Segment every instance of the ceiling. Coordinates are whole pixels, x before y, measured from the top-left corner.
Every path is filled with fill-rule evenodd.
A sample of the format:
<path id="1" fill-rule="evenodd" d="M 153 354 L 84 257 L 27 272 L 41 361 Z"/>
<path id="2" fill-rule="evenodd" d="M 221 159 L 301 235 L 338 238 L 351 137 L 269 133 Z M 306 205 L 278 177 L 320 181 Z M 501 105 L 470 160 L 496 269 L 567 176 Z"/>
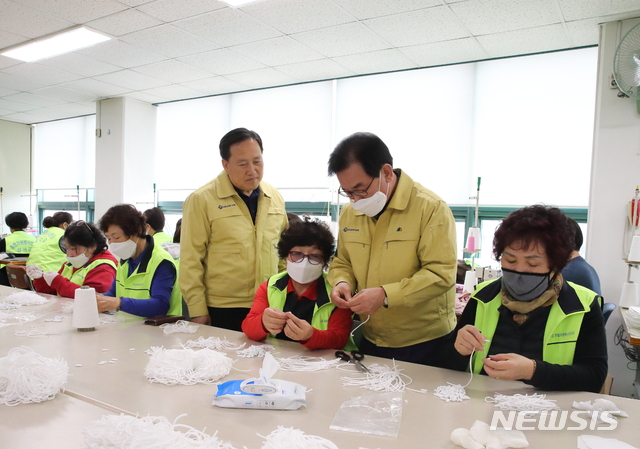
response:
<path id="1" fill-rule="evenodd" d="M 0 0 L 0 49 L 81 24 L 113 36 L 110 41 L 71 53 L 28 64 L 0 55 L 0 119 L 29 124 L 95 113 L 95 100 L 123 96 L 154 103 L 320 80 L 596 45 L 599 37 L 598 23 L 640 16 L 640 2 L 636 0 L 264 0 L 236 9 L 215 0 Z"/>

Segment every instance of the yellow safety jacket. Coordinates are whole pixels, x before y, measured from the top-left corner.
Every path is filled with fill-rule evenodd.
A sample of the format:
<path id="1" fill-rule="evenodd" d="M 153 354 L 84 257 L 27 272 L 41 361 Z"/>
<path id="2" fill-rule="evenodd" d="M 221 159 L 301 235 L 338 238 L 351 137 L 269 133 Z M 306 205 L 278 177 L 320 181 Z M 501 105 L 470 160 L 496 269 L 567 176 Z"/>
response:
<path id="1" fill-rule="evenodd" d="M 5 237 L 6 251 L 7 253 L 22 254 L 29 254 L 36 239 L 35 237 L 23 231 L 15 231 Z"/>
<path id="2" fill-rule="evenodd" d="M 65 253 L 61 250 L 59 241 L 63 236 L 65 231 L 57 226 L 52 226 L 39 235 L 33 244 L 27 263 L 27 265 L 36 265 L 40 267 L 43 272 L 52 271 L 58 271 L 61 265 L 67 262 Z"/>
<path id="3" fill-rule="evenodd" d="M 565 282 L 557 301 L 551 307 L 545 328 L 543 340 L 543 361 L 550 363 L 562 365 L 572 365 L 576 346 L 584 315 L 588 312 L 594 299 L 599 296 L 594 292 L 571 282 Z M 500 314 L 498 308 L 502 305 L 500 292 L 501 288 L 501 279 L 488 281 L 479 285 L 471 297 L 477 301 L 477 308 L 474 324 L 487 340 L 492 340 L 497 326 Z M 485 351 L 474 352 L 472 362 L 474 373 L 480 373 L 484 365 L 482 361 L 490 352 L 491 343 L 485 345 Z"/>
<path id="4" fill-rule="evenodd" d="M 447 204 L 435 194 L 414 181 L 402 170 L 395 192 L 385 210 L 377 220 L 358 212 L 349 203 L 343 207 L 340 218 L 337 255 L 331 263 L 327 278 L 332 287 L 343 281 L 355 291 L 382 286 L 387 294 L 389 308 L 379 308 L 363 326 L 364 337 L 377 346 L 394 348 L 410 346 L 444 336 L 454 329 L 456 321 L 454 310 L 456 269 L 457 265 L 455 220 Z M 362 321 L 366 320 L 367 315 L 361 315 Z"/>
<path id="5" fill-rule="evenodd" d="M 173 264 L 173 258 L 163 249 L 154 245 L 152 238 L 147 238 L 147 244 L 152 246 L 150 253 L 143 259 L 130 276 L 128 275 L 129 271 L 129 258 L 125 261 L 121 260 L 116 273 L 116 296 L 143 300 L 151 298 L 151 284 L 155 272 L 159 264 L 164 260 L 170 260 Z M 178 284 L 177 277 L 173 287 L 170 301 L 170 305 L 167 315 L 182 315 L 182 298 Z"/>
<path id="6" fill-rule="evenodd" d="M 257 288 L 270 277 L 285 269 L 285 263 L 279 261 L 277 247 L 281 232 L 288 224 L 283 198 L 275 188 L 261 181 L 255 225 L 245 203 L 234 188 L 227 174 L 224 170 L 218 177 L 189 195 L 183 206 L 183 221 L 181 235 L 180 269 L 179 274 L 181 290 L 192 317 L 208 315 L 207 307 L 250 308 Z"/>
<path id="7" fill-rule="evenodd" d="M 316 292 L 316 296 L 311 324 L 315 328 L 323 331 L 327 330 L 330 317 L 336 306 L 330 301 L 329 297 L 331 290 L 331 286 L 326 280 L 326 276 L 323 272 L 322 277 L 322 281 L 318 281 Z M 270 307 L 282 310 L 286 302 L 288 281 L 290 277 L 286 271 L 271 277 L 268 282 L 267 296 Z M 355 350 L 357 348 L 351 337 L 350 337 L 344 350 Z M 276 336 L 270 333 L 271 338 Z"/>
<path id="8" fill-rule="evenodd" d="M 60 274 L 71 282 L 75 284 L 80 286 L 84 285 L 84 280 L 89 272 L 90 271 L 100 265 L 106 264 L 112 267 L 117 270 L 117 264 L 111 260 L 104 258 L 106 259 L 97 259 L 73 272 L 74 268 L 70 263 L 66 263 L 61 273 Z"/>

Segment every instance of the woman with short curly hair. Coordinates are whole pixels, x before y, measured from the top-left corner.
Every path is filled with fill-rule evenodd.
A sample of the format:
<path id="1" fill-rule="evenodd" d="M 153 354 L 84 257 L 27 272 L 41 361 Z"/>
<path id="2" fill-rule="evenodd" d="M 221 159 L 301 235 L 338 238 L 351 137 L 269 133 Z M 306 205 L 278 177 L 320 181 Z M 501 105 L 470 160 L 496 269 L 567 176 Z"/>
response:
<path id="1" fill-rule="evenodd" d="M 540 205 L 534 205 L 513 212 L 503 220 L 496 231 L 493 244 L 494 255 L 501 263 L 503 274 L 501 278 L 480 284 L 472 295 L 454 332 L 450 335 L 441 366 L 463 370 L 471 364 L 474 372 L 486 374 L 496 379 L 519 380 L 544 390 L 567 390 L 599 392 L 607 374 L 607 352 L 602 311 L 602 298 L 593 291 L 564 280 L 561 272 L 569 260 L 573 247 L 573 232 L 564 213 L 558 208 Z"/>
<path id="2" fill-rule="evenodd" d="M 326 281 L 323 269 L 327 267 L 334 252 L 334 238 L 327 225 L 305 216 L 303 220 L 291 221 L 289 226 L 282 232 L 278 245 L 279 257 L 287 260 L 287 270 L 272 277 L 258 288 L 250 311 L 242 324 L 242 330 L 252 340 L 261 340 L 269 336 L 281 339 L 297 341 L 308 349 L 342 349 L 347 345 L 353 321 L 350 310 L 336 308 L 329 299 L 331 288 Z"/>

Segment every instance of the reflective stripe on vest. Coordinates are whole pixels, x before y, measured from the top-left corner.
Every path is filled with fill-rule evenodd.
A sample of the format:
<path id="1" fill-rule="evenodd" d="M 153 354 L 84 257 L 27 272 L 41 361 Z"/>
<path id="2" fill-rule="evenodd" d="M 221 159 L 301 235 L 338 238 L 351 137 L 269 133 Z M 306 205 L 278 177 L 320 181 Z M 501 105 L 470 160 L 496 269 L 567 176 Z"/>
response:
<path id="1" fill-rule="evenodd" d="M 100 265 L 105 264 L 117 269 L 116 263 L 111 260 L 107 259 L 96 259 L 89 264 L 84 266 L 73 272 L 73 267 L 70 263 L 66 263 L 60 275 L 67 279 L 71 282 L 79 286 L 84 285 L 84 280 L 89 272 L 93 269 Z"/>
<path id="2" fill-rule="evenodd" d="M 19 254 L 29 254 L 36 239 L 35 237 L 23 231 L 15 231 L 5 237 L 6 252 L 10 253 Z"/>
<path id="3" fill-rule="evenodd" d="M 590 306 L 595 297 L 595 293 L 572 283 L 568 283 L 575 291 L 584 309 L 566 315 L 556 300 L 551 307 L 544 331 L 542 360 L 549 363 L 563 365 L 572 365 L 574 356 L 576 344 L 584 315 L 590 310 Z M 485 302 L 474 298 L 477 302 L 476 318 L 474 324 L 487 340 L 493 340 L 500 315 L 498 309 L 502 303 L 500 292 L 491 301 Z M 491 344 L 487 344 L 484 351 L 475 352 L 473 356 L 473 367 L 474 373 L 480 373 L 484 365 L 482 360 L 488 356 Z M 479 285 L 473 296 L 477 295 L 481 289 L 496 281 L 489 281 Z"/>
<path id="4" fill-rule="evenodd" d="M 116 297 L 127 297 L 135 299 L 149 299 L 151 295 L 150 289 L 153 276 L 159 264 L 164 260 L 169 260 L 173 265 L 173 259 L 166 251 L 159 247 L 154 245 L 152 249 L 151 257 L 148 262 L 146 272 L 138 273 L 139 265 L 130 276 L 128 276 L 129 266 L 128 260 L 121 263 L 117 269 L 116 278 Z M 169 311 L 168 309 L 167 315 L 182 315 L 182 296 L 178 284 L 178 277 L 176 277 L 171 295 Z"/>
<path id="5" fill-rule="evenodd" d="M 62 265 L 67 261 L 65 254 L 60 248 L 59 240 L 63 237 L 65 231 L 58 227 L 52 226 L 39 235 L 34 243 L 27 262 L 28 265 L 36 265 L 40 267 L 43 272 L 52 271 L 58 271 Z"/>

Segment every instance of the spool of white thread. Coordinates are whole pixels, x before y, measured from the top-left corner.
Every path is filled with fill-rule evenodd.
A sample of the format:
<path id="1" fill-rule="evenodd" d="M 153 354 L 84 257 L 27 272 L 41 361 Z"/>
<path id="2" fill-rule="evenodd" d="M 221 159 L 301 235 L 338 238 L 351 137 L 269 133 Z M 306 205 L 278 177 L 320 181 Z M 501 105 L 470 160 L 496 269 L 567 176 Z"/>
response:
<path id="1" fill-rule="evenodd" d="M 94 331 L 96 326 L 100 324 L 95 289 L 87 286 L 84 286 L 75 290 L 75 296 L 74 300 L 72 324 L 79 331 L 83 332 Z"/>
<path id="2" fill-rule="evenodd" d="M 477 279 L 475 271 L 468 271 L 465 273 L 465 277 L 463 290 L 464 292 L 473 293 L 475 289 L 475 287 L 477 283 Z"/>

